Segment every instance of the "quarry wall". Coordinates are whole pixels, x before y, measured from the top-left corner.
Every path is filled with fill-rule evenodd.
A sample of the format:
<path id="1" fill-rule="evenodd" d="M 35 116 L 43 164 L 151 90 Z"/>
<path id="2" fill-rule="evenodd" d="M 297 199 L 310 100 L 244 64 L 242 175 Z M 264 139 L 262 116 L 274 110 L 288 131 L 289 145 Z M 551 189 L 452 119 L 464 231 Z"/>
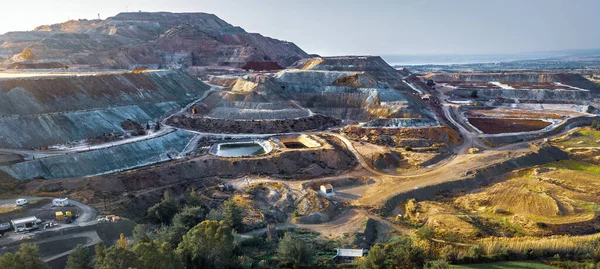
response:
<path id="1" fill-rule="evenodd" d="M 161 71 L 157 72 L 131 73 L 81 76 L 46 78 L 8 79 L 0 81 L 0 116 L 23 115 L 31 115 L 49 113 L 87 110 L 144 103 L 157 103 L 190 99 L 200 96 L 211 87 L 182 72 L 174 71 Z"/>
<path id="2" fill-rule="evenodd" d="M 202 95 L 211 87 L 182 72 L 174 71 L 112 74 L 60 77 L 52 77 L 0 80 L 0 148 L 10 148 L 27 149 L 43 147 L 88 139 L 111 134 L 125 134 L 121 123 L 127 120 L 132 120 L 144 126 L 148 122 L 156 122 L 170 112 L 180 109 Z"/>
<path id="3" fill-rule="evenodd" d="M 556 101 L 561 101 L 578 102 L 586 100 L 591 100 L 593 94 L 589 91 L 573 90 L 519 90 L 497 89 L 480 89 L 476 90 L 472 89 L 464 89 L 461 88 L 453 90 L 452 92 L 462 97 L 471 97 L 473 91 L 476 91 L 479 98 L 483 97 L 488 98 L 496 98 L 501 97 L 505 99 L 515 99 L 524 100 L 543 101 L 547 100 Z"/>
<path id="4" fill-rule="evenodd" d="M 39 148 L 97 137 L 115 133 L 122 136 L 125 132 L 121 125 L 122 121 L 131 120 L 144 126 L 148 122 L 156 122 L 170 111 L 177 110 L 186 105 L 188 101 L 182 102 L 171 102 L 125 106 L 87 111 L 80 111 L 68 113 L 60 113 L 7 117 L 0 117 L 0 148 L 26 149 Z"/>
<path id="5" fill-rule="evenodd" d="M 0 166 L 0 170 L 4 171 L 16 179 L 23 180 L 38 178 L 48 179 L 82 177 L 117 172 L 154 164 L 171 160 L 178 157 L 181 152 L 183 152 L 195 135 L 184 131 L 177 131 L 152 139 L 97 150 L 70 154 L 28 161 L 6 166 Z"/>

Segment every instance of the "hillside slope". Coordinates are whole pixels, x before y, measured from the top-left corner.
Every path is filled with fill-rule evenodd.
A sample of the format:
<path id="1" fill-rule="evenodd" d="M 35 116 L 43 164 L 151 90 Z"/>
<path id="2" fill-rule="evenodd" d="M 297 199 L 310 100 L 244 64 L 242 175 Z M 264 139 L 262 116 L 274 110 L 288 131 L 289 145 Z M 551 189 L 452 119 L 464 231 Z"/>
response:
<path id="1" fill-rule="evenodd" d="M 49 63 L 73 66 L 108 68 L 130 68 L 136 66 L 167 67 L 209 66 L 207 65 L 240 67 L 249 61 L 275 61 L 285 67 L 309 55 L 292 43 L 270 38 L 254 33 L 249 33 L 224 21 L 213 14 L 199 13 L 135 12 L 137 13 L 122 13 L 104 20 L 74 20 L 59 24 L 40 26 L 29 32 L 11 32 L 0 36 L 0 59 L 5 59 L 2 65 L 11 68 L 22 66 L 14 63 L 28 63 L 27 68 L 46 68 Z"/>

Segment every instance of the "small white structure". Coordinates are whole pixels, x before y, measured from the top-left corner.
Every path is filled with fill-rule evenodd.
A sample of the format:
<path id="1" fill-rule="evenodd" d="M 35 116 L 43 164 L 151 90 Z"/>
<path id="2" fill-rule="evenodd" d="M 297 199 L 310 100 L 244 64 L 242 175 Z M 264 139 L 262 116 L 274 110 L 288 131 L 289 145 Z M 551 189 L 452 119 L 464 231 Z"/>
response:
<path id="1" fill-rule="evenodd" d="M 320 191 L 323 195 L 330 196 L 335 194 L 333 190 L 333 186 L 331 184 L 327 184 L 325 185 L 321 185 L 320 187 Z"/>
<path id="2" fill-rule="evenodd" d="M 19 219 L 11 220 L 11 223 L 13 227 L 16 232 L 21 232 L 30 231 L 36 229 L 38 229 L 41 222 L 41 220 L 34 216 L 32 217 L 28 217 Z"/>
<path id="3" fill-rule="evenodd" d="M 28 203 L 27 199 L 17 199 L 16 201 L 16 205 L 19 206 L 20 206 L 24 205 Z"/>
<path id="4" fill-rule="evenodd" d="M 67 206 L 69 205 L 69 201 L 68 198 L 58 198 L 53 200 L 52 202 L 53 206 L 62 207 Z"/>
<path id="5" fill-rule="evenodd" d="M 336 248 L 337 252 L 335 257 L 334 258 L 335 261 L 340 262 L 350 262 L 355 261 L 364 256 L 367 252 L 365 249 L 348 249 Z"/>

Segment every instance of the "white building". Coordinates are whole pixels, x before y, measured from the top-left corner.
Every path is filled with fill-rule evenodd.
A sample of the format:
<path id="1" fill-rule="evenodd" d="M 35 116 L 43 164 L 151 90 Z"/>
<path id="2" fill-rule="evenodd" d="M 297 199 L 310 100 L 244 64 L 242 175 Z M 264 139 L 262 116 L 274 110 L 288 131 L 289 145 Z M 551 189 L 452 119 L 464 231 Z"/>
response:
<path id="1" fill-rule="evenodd" d="M 320 188 L 320 192 L 324 195 L 328 196 L 333 195 L 335 194 L 333 190 L 333 186 L 331 184 L 327 184 L 325 185 L 321 185 Z"/>
<path id="2" fill-rule="evenodd" d="M 364 256 L 367 252 L 365 249 L 348 249 L 336 248 L 337 252 L 335 257 L 334 258 L 335 261 L 340 262 L 350 262 L 355 261 Z"/>
<path id="3" fill-rule="evenodd" d="M 39 224 L 41 223 L 41 220 L 34 216 L 30 217 L 22 218 L 19 219 L 11 220 L 11 223 L 16 232 L 22 232 L 34 230 L 39 228 Z"/>

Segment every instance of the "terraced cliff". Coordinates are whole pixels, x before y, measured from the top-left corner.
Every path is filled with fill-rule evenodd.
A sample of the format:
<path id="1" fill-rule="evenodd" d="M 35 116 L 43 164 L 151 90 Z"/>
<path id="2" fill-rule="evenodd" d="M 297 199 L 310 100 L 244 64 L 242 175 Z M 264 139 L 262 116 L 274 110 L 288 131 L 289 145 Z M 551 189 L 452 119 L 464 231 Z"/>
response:
<path id="1" fill-rule="evenodd" d="M 389 65 L 379 56 L 341 56 L 337 57 L 320 57 L 303 59 L 294 64 L 294 67 L 299 69 L 306 70 L 337 71 L 364 72 L 375 79 L 375 80 L 387 83 L 390 87 L 398 89 L 407 90 L 411 89 L 403 80 L 404 76 L 409 74 L 403 74 Z"/>
<path id="2" fill-rule="evenodd" d="M 594 83 L 588 80 L 579 74 L 557 73 L 530 73 L 525 72 L 521 73 L 450 73 L 430 75 L 426 76 L 427 79 L 432 79 L 435 81 L 477 81 L 486 82 L 490 81 L 507 82 L 527 82 L 531 83 L 544 82 L 558 82 L 584 89 L 589 90 L 593 93 L 596 94 L 600 93 L 600 84 Z"/>
<path id="3" fill-rule="evenodd" d="M 112 173 L 154 164 L 171 160 L 177 158 L 184 153 L 188 146 L 194 135 L 183 131 L 176 131 L 161 137 L 128 144 L 121 145 L 98 150 L 46 158 L 28 161 L 6 166 L 0 166 L 0 170 L 4 171 L 16 179 L 23 180 L 38 178 L 50 179 L 59 178 L 88 177 L 87 176 Z"/>
<path id="4" fill-rule="evenodd" d="M 22 116 L 29 115 L 87 110 L 110 107 L 123 106 L 134 104 L 170 102 L 194 98 L 208 90 L 209 86 L 181 72 L 173 71 L 163 71 L 159 72 L 129 73 L 116 74 L 43 78 L 12 79 L 0 80 L 0 116 L 18 115 Z"/>
<path id="5" fill-rule="evenodd" d="M 364 57 L 349 56 L 334 58 L 316 58 L 298 61 L 292 68 L 281 71 L 273 75 L 265 74 L 251 74 L 237 77 L 232 75 L 210 77 L 210 81 L 227 88 L 226 92 L 214 93 L 193 107 L 193 113 L 172 118 L 170 122 L 184 128 L 190 128 L 204 132 L 212 130 L 227 133 L 242 133 L 246 132 L 277 133 L 311 130 L 329 127 L 343 122 L 353 124 L 360 122 L 378 121 L 373 125 L 390 128 L 433 126 L 439 125 L 432 113 L 418 95 L 404 83 L 402 74 L 388 65 L 380 57 Z M 404 85 L 410 89 L 390 87 L 392 85 Z"/>
<path id="6" fill-rule="evenodd" d="M 178 110 L 200 96 L 211 87 L 181 72 L 167 71 L 161 72 L 132 73 L 69 77 L 0 80 L 0 148 L 36 148 L 82 140 L 115 133 L 120 134 L 126 133 L 120 123 L 129 120 L 142 124 L 157 121 L 172 111 Z"/>

